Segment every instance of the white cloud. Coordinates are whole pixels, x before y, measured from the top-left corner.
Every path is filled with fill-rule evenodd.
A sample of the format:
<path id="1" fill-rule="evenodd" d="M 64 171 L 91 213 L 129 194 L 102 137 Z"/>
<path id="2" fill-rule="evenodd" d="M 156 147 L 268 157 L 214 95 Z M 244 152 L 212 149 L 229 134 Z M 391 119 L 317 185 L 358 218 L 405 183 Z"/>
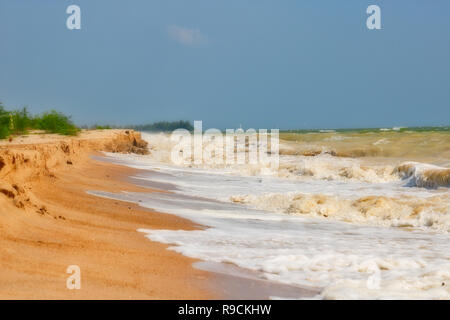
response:
<path id="1" fill-rule="evenodd" d="M 168 34 L 175 40 L 180 43 L 186 45 L 193 45 L 200 44 L 206 42 L 206 37 L 197 29 L 191 29 L 174 25 L 170 25 L 167 29 Z"/>

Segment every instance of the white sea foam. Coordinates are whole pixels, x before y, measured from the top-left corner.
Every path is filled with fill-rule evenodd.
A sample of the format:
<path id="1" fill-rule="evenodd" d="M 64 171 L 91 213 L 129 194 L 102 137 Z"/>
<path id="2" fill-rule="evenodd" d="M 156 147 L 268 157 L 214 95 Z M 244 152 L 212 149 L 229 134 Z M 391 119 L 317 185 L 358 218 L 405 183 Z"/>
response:
<path id="1" fill-rule="evenodd" d="M 449 192 L 447 188 L 433 189 L 411 187 L 411 175 L 402 176 L 402 169 L 389 175 L 387 170 L 372 167 L 363 174 L 333 175 L 331 172 L 361 166 L 356 159 L 337 159 L 329 155 L 286 158 L 298 168 L 288 175 L 262 175 L 239 168 L 197 167 L 179 167 L 170 164 L 166 136 L 160 134 L 157 139 L 153 136 L 146 136 L 154 150 L 150 156 L 140 156 L 109 154 L 110 158 L 130 166 L 149 171 L 134 177 L 142 180 L 162 183 L 173 186 L 173 194 L 152 193 L 146 194 L 92 192 L 98 195 L 132 201 L 153 209 L 181 216 L 210 227 L 204 230 L 187 231 L 159 230 L 140 230 L 151 240 L 171 244 L 171 249 L 191 257 L 214 262 L 226 262 L 261 273 L 268 280 L 319 288 L 321 298 L 339 299 L 344 298 L 423 298 L 450 299 L 450 273 Z M 308 175 L 305 168 L 314 172 Z"/>
<path id="2" fill-rule="evenodd" d="M 294 215 L 301 215 L 315 217 L 321 217 L 359 224 L 389 227 L 415 227 L 425 229 L 431 229 L 441 232 L 450 232 L 450 198 L 447 193 L 429 197 L 415 197 L 403 195 L 402 197 L 389 197 L 381 195 L 360 196 L 356 195 L 350 196 L 345 196 L 318 194 L 309 194 L 293 192 L 288 193 L 269 193 L 262 195 L 240 195 L 229 197 L 232 202 L 250 205 L 255 208 Z"/>
<path id="3" fill-rule="evenodd" d="M 370 183 L 381 183 L 405 180 L 409 186 L 428 187 L 448 187 L 450 183 L 450 169 L 416 162 L 406 162 L 396 165 L 395 163 L 378 165 L 368 164 L 363 159 L 336 157 L 323 149 L 323 153 L 313 156 L 291 155 L 280 155 L 280 162 L 278 170 L 272 172 L 266 165 L 256 164 L 231 165 L 227 164 L 211 164 L 203 163 L 199 165 L 189 164 L 183 165 L 186 167 L 208 169 L 221 169 L 228 173 L 233 173 L 237 175 L 246 175 L 255 176 L 263 174 L 289 179 L 308 181 L 312 179 L 317 180 L 358 181 Z M 170 157 L 172 148 L 175 144 L 166 133 L 153 134 L 143 133 L 143 138 L 148 141 L 152 152 L 147 158 L 150 161 L 165 163 L 171 165 Z M 384 144 L 389 143 L 386 139 L 381 139 L 373 144 Z M 288 150 L 291 146 L 281 143 L 280 149 Z"/>
<path id="4" fill-rule="evenodd" d="M 232 263 L 238 266 L 260 272 L 269 280 L 318 288 L 322 289 L 321 298 L 450 298 L 450 289 L 448 285 L 450 278 L 450 240 L 447 234 L 434 234 L 418 231 L 408 232 L 395 229 L 359 226 L 340 222 L 286 215 L 251 209 L 242 205 L 189 196 L 193 193 L 204 196 L 217 195 L 221 191 L 211 192 L 207 190 L 226 183 L 231 177 L 192 171 L 164 170 L 159 166 L 159 177 L 169 183 L 176 183 L 178 190 L 173 194 L 150 193 L 146 194 L 138 193 L 112 194 L 101 192 L 95 194 L 138 203 L 144 206 L 164 212 L 172 213 L 210 227 L 204 230 L 188 231 L 158 230 L 142 230 L 150 240 L 171 244 L 171 249 L 191 257 L 207 261 Z M 380 289 L 369 289 L 367 284 L 376 269 L 380 269 Z M 232 181 L 248 192 L 255 183 L 244 178 Z M 215 176 L 211 183 L 206 185 L 202 192 L 196 183 L 192 184 L 194 191 L 190 187 L 190 181 L 208 183 L 204 180 L 210 175 Z M 152 177 L 140 176 L 146 180 Z"/>

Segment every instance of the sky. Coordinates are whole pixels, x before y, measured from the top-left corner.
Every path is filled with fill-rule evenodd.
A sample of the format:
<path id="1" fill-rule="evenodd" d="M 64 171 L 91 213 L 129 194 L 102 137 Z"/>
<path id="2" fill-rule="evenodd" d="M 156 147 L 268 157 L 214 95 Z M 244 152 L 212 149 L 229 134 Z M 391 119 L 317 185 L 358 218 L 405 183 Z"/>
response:
<path id="1" fill-rule="evenodd" d="M 53 109 L 69 114 L 78 125 L 109 124 L 117 125 L 140 124 L 164 120 L 203 120 L 203 128 L 260 128 L 299 129 L 450 125 L 450 0 L 398 0 L 394 1 L 360 0 L 138 0 L 129 1 L 105 0 L 0 0 L 0 100 L 8 107 L 27 107 L 35 113 Z M 368 30 L 366 8 L 373 3 L 381 8 L 381 30 Z M 81 30 L 69 30 L 66 25 L 68 5 L 78 5 L 81 10 Z"/>

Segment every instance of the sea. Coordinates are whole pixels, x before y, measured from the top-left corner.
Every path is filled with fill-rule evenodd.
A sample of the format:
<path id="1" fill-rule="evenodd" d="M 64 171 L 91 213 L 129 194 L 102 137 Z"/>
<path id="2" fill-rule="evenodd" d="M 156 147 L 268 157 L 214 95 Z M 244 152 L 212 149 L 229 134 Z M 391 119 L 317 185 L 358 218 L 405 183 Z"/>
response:
<path id="1" fill-rule="evenodd" d="M 175 164 L 170 160 L 174 142 L 168 133 L 142 133 L 142 137 L 149 143 L 150 155 L 105 153 L 105 157 L 110 161 L 142 170 L 132 178 L 137 184 L 168 192 L 135 193 L 131 192 L 112 193 L 90 190 L 90 194 L 133 202 L 150 209 L 183 217 L 205 227 L 194 230 L 136 230 L 150 240 L 168 244 L 169 249 L 207 263 L 229 265 L 249 272 L 259 278 L 274 283 L 313 289 L 317 294 L 309 298 L 318 299 L 450 299 L 450 132 L 446 130 L 409 130 L 405 128 L 388 128 L 373 130 L 321 130 L 302 132 L 283 132 L 279 134 L 279 167 L 269 172 L 254 164 L 229 165 L 225 164 Z"/>

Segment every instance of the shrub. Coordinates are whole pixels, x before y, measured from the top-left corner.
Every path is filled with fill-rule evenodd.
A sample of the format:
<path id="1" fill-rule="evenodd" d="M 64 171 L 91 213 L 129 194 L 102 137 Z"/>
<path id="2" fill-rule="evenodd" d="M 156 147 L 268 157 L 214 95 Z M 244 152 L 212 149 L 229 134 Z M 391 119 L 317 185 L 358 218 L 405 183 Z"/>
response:
<path id="1" fill-rule="evenodd" d="M 15 134 L 22 134 L 27 132 L 28 131 L 26 130 L 31 128 L 32 120 L 26 108 L 22 108 L 24 109 L 18 111 L 14 111 L 10 113 L 10 130 Z"/>
<path id="2" fill-rule="evenodd" d="M 110 129 L 113 128 L 109 125 L 94 125 L 90 128 L 98 130 Z"/>
<path id="3" fill-rule="evenodd" d="M 187 129 L 188 131 L 192 131 L 195 129 L 194 128 L 189 121 L 185 121 L 179 120 L 181 121 L 174 121 L 170 122 L 166 121 L 157 122 L 152 124 L 141 125 L 135 126 L 131 126 L 131 129 L 132 128 L 139 131 L 154 131 L 169 132 L 181 128 Z"/>
<path id="4" fill-rule="evenodd" d="M 0 139 L 4 139 L 13 134 L 19 135 L 22 134 L 27 133 L 28 130 L 37 129 L 43 130 L 49 133 L 54 133 L 66 135 L 76 135 L 79 130 L 73 123 L 68 116 L 53 110 L 34 117 L 28 112 L 27 107 L 20 110 L 10 111 L 5 110 L 3 105 L 0 101 Z"/>
<path id="5" fill-rule="evenodd" d="M 43 130 L 50 133 L 55 133 L 65 135 L 76 135 L 79 130 L 67 116 L 54 110 L 44 113 L 39 117 L 36 118 L 35 121 L 38 129 Z"/>
<path id="6" fill-rule="evenodd" d="M 9 130 L 10 122 L 10 114 L 8 111 L 4 110 L 4 108 L 1 102 L 0 103 L 0 139 L 3 139 L 9 136 L 10 134 L 10 128 Z"/>

